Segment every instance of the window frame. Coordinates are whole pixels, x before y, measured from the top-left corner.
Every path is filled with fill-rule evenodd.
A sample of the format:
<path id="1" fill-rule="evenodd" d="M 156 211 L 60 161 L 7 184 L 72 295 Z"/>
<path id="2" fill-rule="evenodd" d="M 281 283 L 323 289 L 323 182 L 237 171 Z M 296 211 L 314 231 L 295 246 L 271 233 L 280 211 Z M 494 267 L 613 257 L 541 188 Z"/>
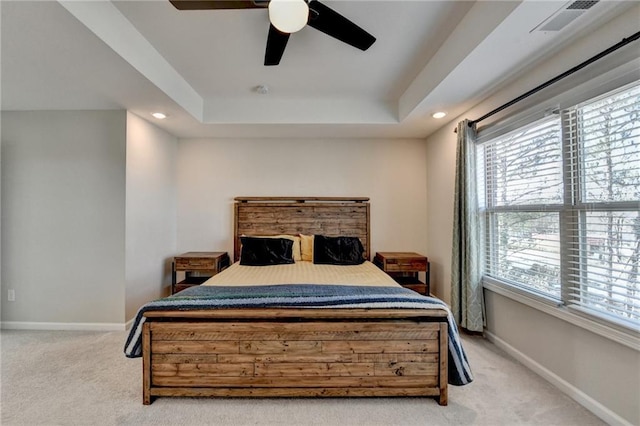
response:
<path id="1" fill-rule="evenodd" d="M 493 185 L 493 193 L 486 187 L 481 188 L 482 193 L 485 197 L 479 209 L 485 232 L 485 250 L 490 251 L 491 260 L 487 261 L 489 256 L 483 255 L 483 265 L 489 263 L 495 266 L 496 251 L 500 249 L 495 247 L 496 233 L 497 214 L 504 213 L 558 213 L 558 230 L 562 233 L 562 225 L 561 216 L 566 207 L 566 196 L 564 192 L 560 201 L 553 203 L 541 203 L 537 202 L 529 204 L 499 205 L 495 201 L 497 188 Z M 480 149 L 482 145 L 489 144 L 496 140 L 508 137 L 514 133 L 521 132 L 528 128 L 534 128 L 538 126 L 545 126 L 552 121 L 556 121 L 561 133 L 561 141 L 560 152 L 562 164 L 562 171 L 563 177 L 565 161 L 562 134 L 564 130 L 561 118 L 555 111 L 552 117 L 548 115 L 523 124 L 497 137 L 486 140 L 481 144 L 476 144 L 476 149 Z M 489 277 L 496 282 L 502 282 L 507 285 L 517 288 L 521 294 L 529 294 L 539 300 L 556 305 L 562 304 L 562 287 L 559 299 L 542 291 L 528 288 L 526 284 L 503 278 Z M 478 177 L 478 182 L 486 182 L 487 158 L 485 149 L 481 155 L 477 155 L 484 163 L 483 178 Z M 492 168 L 492 175 L 496 175 L 495 170 L 496 161 L 491 161 Z M 562 281 L 562 263 L 560 263 L 560 278 Z M 561 182 L 564 191 L 565 180 Z M 482 172 L 478 168 L 477 173 Z"/>
<path id="2" fill-rule="evenodd" d="M 487 193 L 492 189 L 484 187 L 480 190 L 485 197 L 480 208 L 481 219 L 484 223 L 487 254 L 483 253 L 483 265 L 496 249 L 489 242 L 492 237 L 492 222 L 496 221 L 494 213 L 523 211 L 558 212 L 560 247 L 560 273 L 561 287 L 560 300 L 524 285 L 485 275 L 483 281 L 484 288 L 513 299 L 628 346 L 640 351 L 640 334 L 638 323 L 584 307 L 571 301 L 569 276 L 572 271 L 569 265 L 570 250 L 579 249 L 582 240 L 580 226 L 573 230 L 569 227 L 588 212 L 619 211 L 635 211 L 640 209 L 640 201 L 598 202 L 584 202 L 582 196 L 582 191 L 584 184 L 581 169 L 583 161 L 578 144 L 569 137 L 567 123 L 570 108 L 578 108 L 584 103 L 611 96 L 634 87 L 640 87 L 640 81 L 636 80 L 613 89 L 609 88 L 579 103 L 574 103 L 561 111 L 558 117 L 561 127 L 561 142 L 564 201 L 560 205 L 552 204 L 543 204 L 527 206 L 487 206 L 487 201 L 493 194 Z M 490 132 L 500 134 L 494 137 L 485 137 L 479 145 L 492 142 L 540 120 L 530 119 L 501 134 L 491 127 Z M 483 160 L 484 167 L 478 166 L 478 172 L 485 174 L 487 161 L 482 154 L 477 156 Z M 586 268 L 580 267 L 580 273 L 586 273 Z M 480 139 L 484 138 L 481 130 Z M 580 256 L 581 262 L 585 260 Z M 577 121 L 573 125 L 578 126 Z"/>

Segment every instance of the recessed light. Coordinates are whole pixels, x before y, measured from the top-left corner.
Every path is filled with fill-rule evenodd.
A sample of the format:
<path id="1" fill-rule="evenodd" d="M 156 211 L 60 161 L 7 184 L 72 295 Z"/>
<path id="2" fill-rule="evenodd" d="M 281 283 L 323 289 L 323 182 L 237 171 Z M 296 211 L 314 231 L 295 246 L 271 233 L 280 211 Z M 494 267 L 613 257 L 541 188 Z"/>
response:
<path id="1" fill-rule="evenodd" d="M 436 112 L 431 116 L 434 118 L 439 119 L 445 117 L 447 114 L 444 112 Z"/>
<path id="2" fill-rule="evenodd" d="M 151 115 L 157 119 L 163 119 L 167 118 L 167 115 L 163 113 L 159 112 L 155 112 L 151 114 Z"/>

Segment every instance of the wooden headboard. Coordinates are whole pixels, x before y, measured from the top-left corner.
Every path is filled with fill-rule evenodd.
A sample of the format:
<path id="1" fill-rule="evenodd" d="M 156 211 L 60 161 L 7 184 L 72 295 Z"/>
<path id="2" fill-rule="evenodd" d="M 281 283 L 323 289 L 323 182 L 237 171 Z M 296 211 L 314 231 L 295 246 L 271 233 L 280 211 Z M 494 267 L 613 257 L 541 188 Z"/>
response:
<path id="1" fill-rule="evenodd" d="M 359 237 L 364 246 L 366 259 L 370 261 L 370 206 L 368 197 L 235 197 L 234 230 L 234 260 L 238 262 L 240 255 L 240 235 L 266 236 L 284 234 L 295 235 L 299 234 L 337 236 L 352 236 Z"/>

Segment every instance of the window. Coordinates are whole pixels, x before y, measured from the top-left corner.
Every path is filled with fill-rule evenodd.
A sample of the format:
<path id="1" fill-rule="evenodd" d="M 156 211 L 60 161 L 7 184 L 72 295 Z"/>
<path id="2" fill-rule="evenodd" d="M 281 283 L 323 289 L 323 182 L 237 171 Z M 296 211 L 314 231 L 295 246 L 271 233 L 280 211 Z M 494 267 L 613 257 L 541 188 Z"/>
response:
<path id="1" fill-rule="evenodd" d="M 640 84 L 635 83 L 619 90 L 570 108 L 478 145 L 478 163 L 481 210 L 486 231 L 485 258 L 485 275 L 499 281 L 588 314 L 636 327 L 640 323 Z"/>

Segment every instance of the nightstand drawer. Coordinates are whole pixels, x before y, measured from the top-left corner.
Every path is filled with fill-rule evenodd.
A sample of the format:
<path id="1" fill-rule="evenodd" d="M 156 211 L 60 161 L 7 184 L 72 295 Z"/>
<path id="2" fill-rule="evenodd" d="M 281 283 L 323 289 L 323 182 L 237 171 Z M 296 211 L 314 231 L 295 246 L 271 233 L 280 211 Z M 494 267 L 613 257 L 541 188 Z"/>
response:
<path id="1" fill-rule="evenodd" d="M 385 270 L 388 272 L 418 271 L 422 271 L 426 270 L 427 264 L 426 258 L 417 258 L 413 259 L 405 258 L 401 258 L 399 259 L 386 259 L 385 266 Z"/>
<path id="2" fill-rule="evenodd" d="M 217 258 L 208 258 L 186 257 L 182 258 L 177 256 L 175 259 L 175 266 L 176 270 L 192 270 L 196 269 L 205 270 L 212 270 L 216 269 Z"/>

